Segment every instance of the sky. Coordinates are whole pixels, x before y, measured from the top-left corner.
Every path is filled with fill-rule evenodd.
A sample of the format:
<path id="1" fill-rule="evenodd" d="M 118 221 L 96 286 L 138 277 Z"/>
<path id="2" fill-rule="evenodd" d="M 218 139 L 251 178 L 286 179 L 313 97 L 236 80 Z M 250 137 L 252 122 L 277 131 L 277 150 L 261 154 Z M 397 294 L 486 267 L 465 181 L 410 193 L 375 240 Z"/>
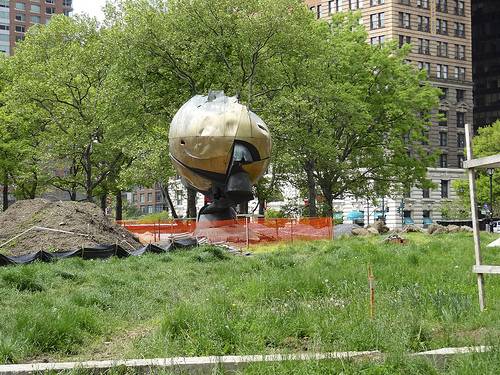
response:
<path id="1" fill-rule="evenodd" d="M 103 15 L 102 8 L 105 4 L 106 0 L 73 0 L 73 4 L 74 14 L 81 13 L 86 13 L 91 16 L 95 16 L 98 20 L 102 20 L 104 16 Z"/>

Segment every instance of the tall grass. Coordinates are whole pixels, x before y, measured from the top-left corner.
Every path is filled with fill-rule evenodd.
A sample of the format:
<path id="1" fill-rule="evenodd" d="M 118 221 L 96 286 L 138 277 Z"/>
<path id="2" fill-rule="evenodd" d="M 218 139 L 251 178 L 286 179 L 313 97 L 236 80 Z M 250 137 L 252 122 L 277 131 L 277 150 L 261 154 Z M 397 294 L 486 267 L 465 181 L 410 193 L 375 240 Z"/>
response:
<path id="1" fill-rule="evenodd" d="M 250 257 L 230 256 L 211 246 L 177 253 L 100 261 L 67 260 L 52 264 L 38 264 L 0 269 L 0 363 L 22 362 L 31 359 L 98 359 L 102 357 L 120 358 L 302 352 L 307 351 L 378 350 L 396 355 L 447 346 L 500 343 L 500 277 L 486 277 L 487 311 L 479 313 L 475 277 L 471 272 L 473 262 L 472 237 L 466 234 L 431 236 L 411 235 L 409 246 L 384 245 L 379 238 L 297 243 L 273 247 L 273 252 L 259 252 Z M 368 263 L 372 266 L 376 279 L 375 319 L 369 318 L 367 270 Z M 485 263 L 500 264 L 500 250 L 485 248 Z M 310 363 L 302 365 L 306 374 L 310 366 L 338 366 L 338 364 Z M 347 364 L 352 371 L 363 369 L 356 364 Z M 381 369 L 393 364 L 383 363 Z M 263 373 L 272 367 L 266 365 Z"/>

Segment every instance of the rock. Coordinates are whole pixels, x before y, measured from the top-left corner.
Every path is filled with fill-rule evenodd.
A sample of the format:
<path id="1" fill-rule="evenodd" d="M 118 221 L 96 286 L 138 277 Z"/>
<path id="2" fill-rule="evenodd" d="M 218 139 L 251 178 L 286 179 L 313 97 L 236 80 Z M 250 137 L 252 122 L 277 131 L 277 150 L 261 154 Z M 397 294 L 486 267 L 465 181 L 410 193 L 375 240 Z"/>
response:
<path id="1" fill-rule="evenodd" d="M 378 220 L 369 226 L 372 228 L 376 229 L 378 232 L 379 233 L 385 233 L 389 232 L 389 228 L 380 220 Z"/>
<path id="2" fill-rule="evenodd" d="M 367 231 L 371 234 L 373 234 L 378 235 L 379 233 L 379 231 L 374 227 L 370 227 L 366 229 L 368 230 Z"/>
<path id="3" fill-rule="evenodd" d="M 460 226 L 454 225 L 449 225 L 447 228 L 448 233 L 457 233 L 461 231 L 461 230 Z"/>
<path id="4" fill-rule="evenodd" d="M 403 228 L 403 233 L 419 232 L 423 232 L 421 231 L 423 230 L 415 225 L 408 225 Z"/>
<path id="5" fill-rule="evenodd" d="M 429 234 L 433 234 L 436 230 L 440 229 L 441 230 L 446 227 L 443 226 L 438 224 L 431 224 L 428 228 L 428 232 Z M 441 233 L 443 233 L 442 230 Z"/>
<path id="6" fill-rule="evenodd" d="M 370 234 L 370 233 L 367 229 L 363 228 L 353 228 L 352 230 L 352 234 L 356 236 L 366 236 Z"/>
<path id="7" fill-rule="evenodd" d="M 405 244 L 409 241 L 407 239 L 403 238 L 397 234 L 392 234 L 385 238 L 384 241 L 385 243 L 404 244 Z"/>
<path id="8" fill-rule="evenodd" d="M 460 227 L 461 231 L 466 232 L 473 232 L 473 228 L 472 228 L 468 226 L 462 226 Z"/>
<path id="9" fill-rule="evenodd" d="M 360 228 L 360 226 L 355 224 L 338 224 L 334 226 L 334 238 L 337 238 L 341 236 L 352 236 L 352 230 L 356 228 Z"/>
<path id="10" fill-rule="evenodd" d="M 448 228 L 445 226 L 439 226 L 433 230 L 432 235 L 441 234 L 449 233 L 448 232 Z"/>

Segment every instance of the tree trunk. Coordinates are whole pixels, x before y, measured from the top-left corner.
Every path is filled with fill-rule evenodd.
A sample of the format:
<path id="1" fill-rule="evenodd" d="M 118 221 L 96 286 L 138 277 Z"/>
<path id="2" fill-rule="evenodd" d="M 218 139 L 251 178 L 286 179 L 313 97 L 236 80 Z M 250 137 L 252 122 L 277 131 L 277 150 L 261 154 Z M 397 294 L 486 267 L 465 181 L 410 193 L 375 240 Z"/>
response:
<path id="1" fill-rule="evenodd" d="M 333 193 L 330 188 L 329 188 L 326 186 L 321 186 L 321 184 L 320 184 L 322 192 L 325 198 L 325 202 L 327 206 L 327 213 L 326 213 L 328 217 L 333 217 Z"/>
<path id="2" fill-rule="evenodd" d="M 107 194 L 108 193 L 104 192 L 100 195 L 100 205 L 101 209 L 104 213 L 106 212 L 107 202 Z"/>
<path id="3" fill-rule="evenodd" d="M 8 174 L 6 173 L 4 174 L 3 183 L 3 211 L 6 211 L 9 205 L 8 196 L 8 187 L 9 181 Z"/>
<path id="4" fill-rule="evenodd" d="M 306 172 L 307 178 L 308 200 L 309 213 L 308 217 L 317 217 L 316 192 L 316 182 L 313 174 L 314 172 L 314 161 L 309 160 L 305 162 L 304 168 Z"/>
<path id="5" fill-rule="evenodd" d="M 166 186 L 162 183 L 160 183 L 160 187 L 162 194 L 164 202 L 166 201 L 171 213 L 173 218 L 176 219 L 178 218 L 175 208 L 172 201 L 168 190 L 168 186 Z"/>
<path id="6" fill-rule="evenodd" d="M 76 201 L 77 194 L 76 189 L 70 189 L 72 190 L 68 191 L 69 197 L 70 195 L 70 200 L 72 201 Z"/>
<path id="7" fill-rule="evenodd" d="M 197 193 L 195 189 L 188 187 L 187 190 L 187 212 L 186 214 L 188 218 L 196 218 L 197 216 L 196 201 L 196 197 Z"/>
<path id="8" fill-rule="evenodd" d="M 120 190 L 116 192 L 116 197 L 115 216 L 115 220 L 117 220 L 118 221 L 123 219 L 123 208 L 122 191 Z"/>

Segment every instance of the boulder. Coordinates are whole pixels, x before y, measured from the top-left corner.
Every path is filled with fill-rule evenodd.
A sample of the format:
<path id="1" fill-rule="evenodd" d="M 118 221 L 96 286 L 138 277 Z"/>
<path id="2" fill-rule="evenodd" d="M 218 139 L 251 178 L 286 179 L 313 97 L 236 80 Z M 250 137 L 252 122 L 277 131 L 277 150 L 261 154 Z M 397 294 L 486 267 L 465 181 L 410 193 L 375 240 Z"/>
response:
<path id="1" fill-rule="evenodd" d="M 366 236 L 370 234 L 370 233 L 367 229 L 363 228 L 353 228 L 352 230 L 352 234 L 356 236 Z"/>
<path id="2" fill-rule="evenodd" d="M 445 226 L 440 226 L 440 225 L 436 228 L 435 228 L 431 234 L 433 235 L 442 234 L 448 233 L 448 228 Z"/>
<path id="3" fill-rule="evenodd" d="M 408 225 L 403 228 L 403 233 L 419 232 L 423 232 L 421 231 L 423 230 L 415 225 Z"/>
<path id="4" fill-rule="evenodd" d="M 368 230 L 367 231 L 371 234 L 373 234 L 378 235 L 379 233 L 379 231 L 374 227 L 370 227 L 366 229 Z"/>
<path id="5" fill-rule="evenodd" d="M 460 226 L 456 225 L 449 225 L 447 228 L 448 233 L 457 233 L 461 231 L 461 230 Z"/>
<path id="6" fill-rule="evenodd" d="M 431 224 L 428 228 L 428 232 L 429 234 L 433 234 L 437 229 L 442 230 L 442 228 L 446 228 L 444 226 L 437 224 Z"/>
<path id="7" fill-rule="evenodd" d="M 473 228 L 472 228 L 468 226 L 462 226 L 460 227 L 461 231 L 466 232 L 473 232 Z"/>
<path id="8" fill-rule="evenodd" d="M 381 220 L 378 220 L 369 226 L 372 228 L 376 229 L 378 232 L 379 233 L 386 233 L 390 230 L 389 229 Z"/>

